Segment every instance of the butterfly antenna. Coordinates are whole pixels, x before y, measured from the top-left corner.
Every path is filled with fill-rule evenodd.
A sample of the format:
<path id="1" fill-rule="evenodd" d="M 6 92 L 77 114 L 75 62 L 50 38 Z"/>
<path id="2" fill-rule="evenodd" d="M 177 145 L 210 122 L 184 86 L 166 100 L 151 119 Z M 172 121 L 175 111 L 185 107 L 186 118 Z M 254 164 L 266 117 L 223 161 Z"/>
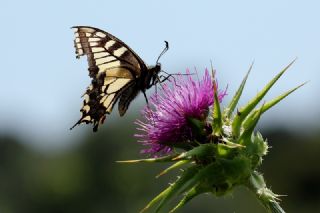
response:
<path id="1" fill-rule="evenodd" d="M 197 74 L 195 73 L 175 73 L 171 74 L 166 72 L 167 71 L 162 70 L 160 71 L 166 74 L 171 76 L 169 77 L 174 77 L 175 75 L 179 75 L 183 76 L 186 75 L 187 76 Z"/>
<path id="2" fill-rule="evenodd" d="M 163 41 L 165 42 L 165 47 L 161 53 L 160 54 L 158 58 L 157 59 L 156 64 L 158 64 L 158 62 L 161 57 L 169 48 L 169 43 L 167 41 Z"/>

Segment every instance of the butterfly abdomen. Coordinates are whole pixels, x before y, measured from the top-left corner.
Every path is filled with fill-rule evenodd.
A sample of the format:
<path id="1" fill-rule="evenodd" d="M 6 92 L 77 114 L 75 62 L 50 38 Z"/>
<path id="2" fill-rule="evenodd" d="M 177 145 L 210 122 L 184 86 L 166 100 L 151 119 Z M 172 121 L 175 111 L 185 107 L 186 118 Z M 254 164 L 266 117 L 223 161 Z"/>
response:
<path id="1" fill-rule="evenodd" d="M 122 92 L 118 105 L 118 109 L 120 116 L 123 116 L 126 112 L 132 100 L 139 94 L 140 90 L 138 84 L 137 85 L 134 81 L 127 89 Z"/>

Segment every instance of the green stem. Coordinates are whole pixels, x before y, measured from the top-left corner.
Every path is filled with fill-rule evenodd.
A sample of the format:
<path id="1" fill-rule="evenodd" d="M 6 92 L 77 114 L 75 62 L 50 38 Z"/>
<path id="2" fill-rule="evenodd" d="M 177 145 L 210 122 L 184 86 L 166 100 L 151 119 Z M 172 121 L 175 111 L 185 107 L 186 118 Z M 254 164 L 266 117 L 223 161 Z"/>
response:
<path id="1" fill-rule="evenodd" d="M 262 175 L 257 172 L 254 172 L 251 176 L 248 183 L 246 185 L 250 191 L 252 191 L 263 206 L 264 206 L 268 213 L 285 213 L 285 212 L 281 207 L 278 201 L 279 201 L 278 195 L 274 194 L 271 190 L 267 188 L 264 180 Z"/>

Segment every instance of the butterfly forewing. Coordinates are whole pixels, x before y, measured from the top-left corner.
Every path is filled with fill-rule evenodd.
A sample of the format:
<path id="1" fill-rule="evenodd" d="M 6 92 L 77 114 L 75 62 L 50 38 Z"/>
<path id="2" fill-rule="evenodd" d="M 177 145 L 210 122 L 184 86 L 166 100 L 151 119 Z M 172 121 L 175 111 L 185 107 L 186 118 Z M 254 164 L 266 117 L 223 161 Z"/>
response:
<path id="1" fill-rule="evenodd" d="M 90 27 L 73 27 L 75 30 L 75 45 L 77 57 L 78 58 L 83 55 L 87 55 L 88 59 L 89 68 L 90 76 L 92 76 L 102 72 L 105 72 L 109 69 L 116 67 L 123 67 L 129 69 L 135 77 L 140 77 L 141 71 L 145 66 L 143 62 L 137 54 L 136 54 L 125 44 L 123 42 L 112 35 L 99 29 Z"/>
<path id="2" fill-rule="evenodd" d="M 137 54 L 132 51 L 126 44 L 112 35 L 96 28 L 88 27 L 73 27 L 75 30 L 75 39 L 74 41 L 77 59 L 81 56 L 86 55 L 88 60 L 89 69 L 89 75 L 92 79 L 92 83 L 88 88 L 83 96 L 84 98 L 83 105 L 81 111 L 82 115 L 79 121 L 74 126 L 81 123 L 93 123 L 94 127 L 94 131 L 96 131 L 99 125 L 102 124 L 105 118 L 105 113 L 110 114 L 116 102 L 120 97 L 119 110 L 120 115 L 123 115 L 126 111 L 130 103 L 138 93 L 139 90 L 136 86 L 136 81 L 140 76 L 142 71 L 147 69 L 144 63 Z"/>

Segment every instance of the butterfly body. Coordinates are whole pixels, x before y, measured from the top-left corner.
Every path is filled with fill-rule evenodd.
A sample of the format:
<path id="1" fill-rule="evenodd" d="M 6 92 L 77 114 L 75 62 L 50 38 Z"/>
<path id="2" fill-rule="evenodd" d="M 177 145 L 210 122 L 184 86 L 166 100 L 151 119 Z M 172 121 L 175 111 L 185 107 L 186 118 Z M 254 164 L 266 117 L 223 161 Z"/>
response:
<path id="1" fill-rule="evenodd" d="M 97 131 L 98 127 L 105 121 L 106 114 L 110 114 L 116 102 L 118 102 L 118 110 L 121 117 L 125 114 L 132 100 L 142 91 L 145 96 L 145 91 L 157 83 L 158 74 L 161 70 L 161 65 L 157 62 L 155 66 L 147 67 L 143 61 L 132 49 L 119 39 L 108 33 L 97 28 L 85 26 L 75 26 L 75 38 L 74 42 L 76 50 L 76 57 L 87 55 L 89 75 L 91 79 L 91 84 L 87 89 L 83 96 L 83 105 L 80 111 L 82 115 L 80 119 L 71 129 L 77 125 L 83 123 L 93 123 L 93 131 Z"/>

